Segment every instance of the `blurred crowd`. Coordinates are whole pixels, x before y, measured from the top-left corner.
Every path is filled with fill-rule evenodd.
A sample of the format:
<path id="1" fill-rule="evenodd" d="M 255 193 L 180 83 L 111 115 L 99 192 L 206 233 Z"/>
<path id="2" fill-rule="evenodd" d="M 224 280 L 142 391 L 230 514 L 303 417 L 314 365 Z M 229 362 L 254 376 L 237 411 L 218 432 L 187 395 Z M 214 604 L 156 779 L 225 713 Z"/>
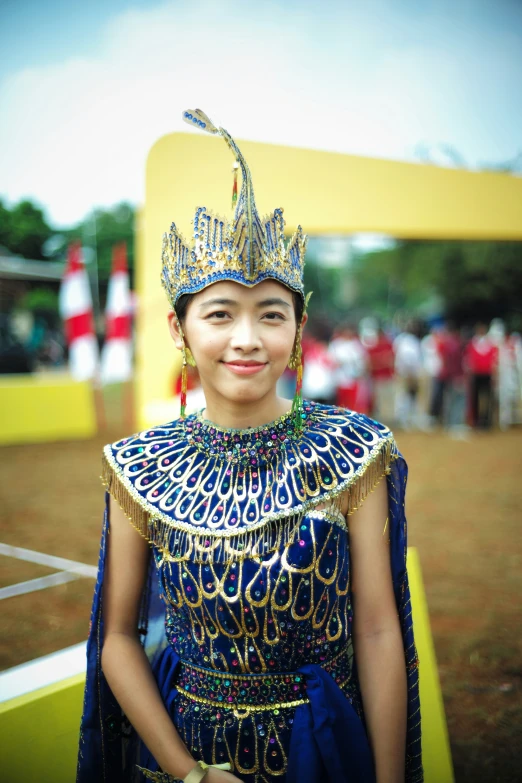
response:
<path id="1" fill-rule="evenodd" d="M 304 373 L 303 378 L 303 396 L 323 402 L 332 403 L 365 413 L 395 428 L 429 430 L 442 427 L 457 435 L 465 435 L 471 428 L 486 429 L 495 426 L 505 429 L 522 421 L 522 339 L 519 334 L 507 332 L 502 321 L 496 318 L 489 326 L 479 322 L 472 331 L 460 330 L 450 323 L 439 323 L 429 328 L 417 321 L 411 321 L 400 330 L 384 327 L 371 318 L 365 318 L 358 324 L 341 324 L 331 332 L 319 318 L 313 329 L 307 329 L 303 338 Z M 289 373 L 282 378 L 281 393 L 291 396 L 293 379 Z"/>

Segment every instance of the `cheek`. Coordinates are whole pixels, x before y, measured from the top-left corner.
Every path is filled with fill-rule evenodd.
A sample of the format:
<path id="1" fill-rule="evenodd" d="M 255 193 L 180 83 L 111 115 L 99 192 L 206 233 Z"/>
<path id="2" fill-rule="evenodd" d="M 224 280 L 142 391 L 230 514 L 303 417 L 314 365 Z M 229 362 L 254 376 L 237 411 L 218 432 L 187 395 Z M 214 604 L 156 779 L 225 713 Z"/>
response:
<path id="1" fill-rule="evenodd" d="M 269 345 L 269 350 L 273 361 L 281 361 L 286 362 L 288 359 L 293 347 L 295 338 L 295 331 L 292 329 L 279 330 L 271 337 Z"/>
<path id="2" fill-rule="evenodd" d="M 210 334 L 207 330 L 203 329 L 194 334 L 194 341 L 193 351 L 199 358 L 200 363 L 210 362 L 220 357 L 223 351 L 225 341 L 221 336 L 218 330 Z"/>

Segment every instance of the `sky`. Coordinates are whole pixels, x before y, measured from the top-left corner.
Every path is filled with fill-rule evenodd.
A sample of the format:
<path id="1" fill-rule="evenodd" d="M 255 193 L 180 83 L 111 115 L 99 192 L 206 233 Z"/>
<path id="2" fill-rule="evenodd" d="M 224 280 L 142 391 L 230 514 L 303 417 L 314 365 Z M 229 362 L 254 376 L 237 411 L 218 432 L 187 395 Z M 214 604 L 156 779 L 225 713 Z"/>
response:
<path id="1" fill-rule="evenodd" d="M 435 162 L 449 163 L 444 146 L 454 148 L 470 168 L 514 159 L 522 149 L 522 0 L 327 0 L 271 0 L 88 0 L 0 0 L 0 196 L 11 205 L 25 196 L 38 202 L 55 228 L 78 223 L 94 206 L 110 206 L 123 200 L 138 204 L 143 200 L 146 157 L 154 142 L 166 133 L 189 130 L 181 118 L 182 109 L 199 107 L 237 138 L 408 161 L 420 160 L 427 149 Z"/>

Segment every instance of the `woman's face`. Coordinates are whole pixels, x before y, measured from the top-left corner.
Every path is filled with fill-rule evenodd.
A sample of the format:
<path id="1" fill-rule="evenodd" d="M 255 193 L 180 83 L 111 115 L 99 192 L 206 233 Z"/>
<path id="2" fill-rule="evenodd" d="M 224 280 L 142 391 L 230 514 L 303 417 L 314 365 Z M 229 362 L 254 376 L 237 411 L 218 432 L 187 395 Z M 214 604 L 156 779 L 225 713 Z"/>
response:
<path id="1" fill-rule="evenodd" d="M 267 279 L 252 288 L 228 281 L 215 283 L 194 296 L 190 303 L 182 326 L 186 342 L 194 357 L 207 400 L 223 398 L 236 403 L 252 403 L 274 393 L 276 382 L 286 367 L 293 347 L 297 328 L 292 293 L 280 283 Z M 182 345 L 174 312 L 169 312 L 169 323 L 171 334 L 178 348 Z"/>

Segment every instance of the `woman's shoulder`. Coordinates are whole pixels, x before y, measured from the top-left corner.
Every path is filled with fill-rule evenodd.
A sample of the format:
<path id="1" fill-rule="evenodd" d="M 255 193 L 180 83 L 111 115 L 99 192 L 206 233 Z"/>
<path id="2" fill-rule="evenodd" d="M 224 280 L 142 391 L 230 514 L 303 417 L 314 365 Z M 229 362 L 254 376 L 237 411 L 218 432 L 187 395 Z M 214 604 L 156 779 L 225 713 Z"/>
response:
<path id="1" fill-rule="evenodd" d="M 320 459 L 329 461 L 337 477 L 336 487 L 333 494 L 343 494 L 345 514 L 351 514 L 358 509 L 384 476 L 390 474 L 394 468 L 402 459 L 391 430 L 385 425 L 364 414 L 337 406 L 313 404 L 312 423 L 308 436 Z"/>
<path id="2" fill-rule="evenodd" d="M 140 430 L 132 434 L 105 445 L 103 449 L 105 453 L 138 450 L 143 449 L 150 453 L 151 450 L 158 450 L 158 444 L 162 442 L 168 443 L 172 441 L 171 446 L 175 442 L 185 437 L 184 420 L 179 418 L 169 422 Z"/>
<path id="3" fill-rule="evenodd" d="M 372 439 L 385 440 L 393 439 L 393 434 L 388 426 L 364 414 L 342 407 L 305 401 L 304 405 L 305 413 L 310 406 L 312 425 L 332 433 L 345 431 L 352 436 L 356 435 L 368 441 L 369 434 Z"/>
<path id="4" fill-rule="evenodd" d="M 173 458 L 187 447 L 185 420 L 177 419 L 166 423 L 142 430 L 128 436 L 107 444 L 103 447 L 102 460 L 102 481 L 107 487 L 111 485 L 111 480 L 114 476 L 133 485 L 144 472 L 150 474 L 160 462 L 165 462 L 167 466 Z"/>

